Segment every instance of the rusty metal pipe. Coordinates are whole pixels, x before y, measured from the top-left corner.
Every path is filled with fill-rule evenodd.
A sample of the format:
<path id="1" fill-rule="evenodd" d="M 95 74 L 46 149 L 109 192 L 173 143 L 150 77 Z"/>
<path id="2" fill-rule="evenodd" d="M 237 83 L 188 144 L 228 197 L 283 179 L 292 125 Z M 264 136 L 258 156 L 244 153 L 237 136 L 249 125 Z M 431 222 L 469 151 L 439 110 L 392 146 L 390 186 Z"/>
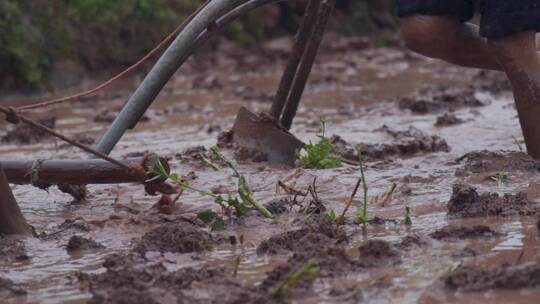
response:
<path id="1" fill-rule="evenodd" d="M 143 182 L 149 178 L 146 172 L 149 166 L 155 169 L 156 159 L 157 155 L 148 157 L 123 160 L 122 162 L 133 169 L 130 173 L 125 169 L 106 161 L 97 159 L 83 160 L 48 160 L 26 161 L 0 161 L 0 166 L 2 166 L 9 182 L 15 184 L 32 184 L 38 186 L 43 186 L 61 184 L 75 185 L 96 184 L 112 184 L 138 182 Z M 169 166 L 166 160 L 160 158 L 162 164 L 168 170 Z"/>

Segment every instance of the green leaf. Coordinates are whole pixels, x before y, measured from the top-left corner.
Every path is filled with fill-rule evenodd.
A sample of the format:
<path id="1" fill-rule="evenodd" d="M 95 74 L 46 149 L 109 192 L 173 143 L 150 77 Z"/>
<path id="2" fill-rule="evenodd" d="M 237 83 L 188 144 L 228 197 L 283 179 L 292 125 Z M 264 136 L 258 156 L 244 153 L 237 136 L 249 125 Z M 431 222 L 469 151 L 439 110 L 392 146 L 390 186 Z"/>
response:
<path id="1" fill-rule="evenodd" d="M 336 215 L 335 211 L 333 210 L 330 211 L 325 213 L 325 216 L 332 221 L 335 221 L 337 216 Z"/>
<path id="2" fill-rule="evenodd" d="M 169 177 L 169 175 L 167 171 L 164 167 L 159 158 L 156 161 L 156 165 L 158 170 L 161 175 L 165 177 Z"/>
<path id="3" fill-rule="evenodd" d="M 405 208 L 406 212 L 405 218 L 404 220 L 404 224 L 406 225 L 410 225 L 408 226 L 412 225 L 412 220 L 410 216 L 410 208 L 408 207 Z"/>
<path id="4" fill-rule="evenodd" d="M 156 181 L 160 179 L 161 177 L 160 175 L 156 175 L 151 178 L 144 181 L 147 183 L 148 183 Z"/>
<path id="5" fill-rule="evenodd" d="M 213 231 L 224 231 L 226 227 L 225 221 L 221 218 L 219 217 L 217 217 L 214 222 L 211 229 Z"/>
<path id="6" fill-rule="evenodd" d="M 311 142 L 304 147 L 305 155 L 300 155 L 299 159 L 301 167 L 308 169 L 328 169 L 341 167 L 342 165 L 341 157 L 332 154 L 332 145 L 329 139 L 321 135 L 319 142 L 315 144 Z"/>
<path id="7" fill-rule="evenodd" d="M 210 210 L 205 210 L 207 211 L 203 211 L 197 214 L 197 217 L 205 223 L 207 224 L 213 221 L 217 216 L 217 215 L 214 211 Z"/>
<path id="8" fill-rule="evenodd" d="M 178 174 L 176 173 L 171 173 L 169 176 L 170 179 L 176 182 L 180 181 L 180 178 Z"/>
<path id="9" fill-rule="evenodd" d="M 357 217 L 361 223 L 366 223 L 368 222 L 367 215 L 367 210 L 365 208 L 361 207 L 357 209 Z"/>

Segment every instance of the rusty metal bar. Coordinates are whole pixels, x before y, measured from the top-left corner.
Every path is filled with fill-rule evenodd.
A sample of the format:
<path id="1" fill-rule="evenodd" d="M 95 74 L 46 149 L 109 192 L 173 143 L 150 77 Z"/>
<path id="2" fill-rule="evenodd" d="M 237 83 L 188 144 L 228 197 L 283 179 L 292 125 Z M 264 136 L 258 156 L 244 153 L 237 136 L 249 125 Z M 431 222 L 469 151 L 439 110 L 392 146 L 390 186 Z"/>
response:
<path id="1" fill-rule="evenodd" d="M 75 146 L 87 152 L 92 154 L 97 157 L 108 161 L 121 167 L 124 166 L 122 163 L 113 158 L 112 158 L 105 154 L 95 150 L 70 138 L 67 137 L 50 128 L 27 117 L 17 112 L 16 108 L 11 108 L 5 107 L 0 105 L 0 111 L 6 115 L 6 121 L 16 125 L 22 122 L 62 140 L 73 146 Z M 127 167 L 123 168 L 127 170 L 131 169 Z"/>
<path id="2" fill-rule="evenodd" d="M 298 30 L 292 50 L 278 88 L 270 111 L 270 115 L 279 121 L 284 107 L 290 92 L 299 65 L 305 52 L 307 44 L 314 31 L 314 28 L 318 13 L 321 0 L 310 0 L 306 8 L 302 22 Z"/>
<path id="3" fill-rule="evenodd" d="M 335 0 L 323 0 L 320 7 L 314 31 L 309 41 L 304 55 L 301 62 L 292 87 L 291 92 L 287 100 L 280 122 L 283 127 L 287 129 L 291 129 L 292 122 L 295 116 L 302 96 L 309 77 L 319 48 L 322 41 L 327 24 L 335 4 Z"/>
<path id="4" fill-rule="evenodd" d="M 38 186 L 43 186 L 61 184 L 75 185 L 96 184 L 115 184 L 120 183 L 143 182 L 150 179 L 146 172 L 149 166 L 155 169 L 156 159 L 157 156 L 151 156 L 142 158 L 123 160 L 122 162 L 132 170 L 127 170 L 107 161 L 97 159 L 83 160 L 47 160 L 25 161 L 0 161 L 0 166 L 2 166 L 8 181 L 14 184 L 32 184 Z M 169 167 L 165 159 L 160 158 L 161 162 L 167 171 Z"/>
<path id="5" fill-rule="evenodd" d="M 26 221 L 15 199 L 9 186 L 8 181 L 0 163 L 0 235 L 11 235 L 15 234 L 20 235 L 32 235 L 32 228 Z"/>

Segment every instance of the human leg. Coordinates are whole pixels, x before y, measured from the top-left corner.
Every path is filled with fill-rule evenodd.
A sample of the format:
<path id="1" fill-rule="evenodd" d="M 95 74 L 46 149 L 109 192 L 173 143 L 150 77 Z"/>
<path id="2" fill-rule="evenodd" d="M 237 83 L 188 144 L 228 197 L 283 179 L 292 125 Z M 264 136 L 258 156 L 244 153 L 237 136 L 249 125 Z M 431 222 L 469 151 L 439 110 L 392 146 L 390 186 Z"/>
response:
<path id="1" fill-rule="evenodd" d="M 457 18 L 453 16 L 431 15 L 423 15 L 416 14 L 405 16 L 401 18 L 401 34 L 408 48 L 416 52 L 429 57 L 443 60 L 460 66 L 502 71 L 503 70 L 490 51 L 485 38 L 480 37 L 479 33 L 479 29 L 476 25 L 468 23 L 463 23 Z"/>
<path id="2" fill-rule="evenodd" d="M 516 106 L 528 153 L 535 159 L 540 160 L 540 58 L 536 50 L 536 46 L 535 31 L 526 31 L 499 38 L 490 38 L 488 44 L 491 51 L 500 65 L 506 73 L 512 85 Z"/>

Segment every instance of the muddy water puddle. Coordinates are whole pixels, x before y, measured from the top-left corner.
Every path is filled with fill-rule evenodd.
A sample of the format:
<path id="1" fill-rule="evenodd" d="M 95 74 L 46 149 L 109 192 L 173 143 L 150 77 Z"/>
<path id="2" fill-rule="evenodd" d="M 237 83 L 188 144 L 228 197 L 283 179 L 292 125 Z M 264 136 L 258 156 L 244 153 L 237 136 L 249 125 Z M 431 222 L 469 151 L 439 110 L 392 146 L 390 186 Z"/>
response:
<path id="1" fill-rule="evenodd" d="M 519 125 L 509 92 L 488 92 L 474 81 L 477 72 L 465 71 L 421 58 L 411 57 L 400 48 L 378 49 L 323 54 L 314 74 L 292 132 L 304 141 L 317 140 L 319 115 L 324 115 L 327 122 L 327 135 L 338 135 L 351 146 L 360 144 L 376 151 L 368 155 L 366 174 L 369 192 L 368 216 L 389 220 L 370 224 L 364 229 L 353 220 L 356 208 L 361 204 L 361 194 L 355 198 L 344 229 L 349 241 L 343 246 L 355 270 L 316 277 L 306 290 L 295 291 L 291 297 L 295 303 L 488 303 L 492 302 L 529 303 L 540 295 L 535 288 L 488 289 L 477 292 L 454 291 L 445 287 L 443 277 L 462 265 L 490 266 L 508 263 L 517 265 L 538 260 L 539 245 L 535 216 L 452 218 L 447 215 L 447 202 L 453 197 L 452 188 L 458 182 L 474 186 L 479 193 L 516 194 L 522 190 L 533 204 L 540 202 L 540 179 L 537 171 L 518 159 L 523 146 Z M 216 206 L 212 200 L 187 191 L 181 198 L 178 209 L 171 214 L 158 214 L 152 207 L 160 198 L 148 196 L 139 185 L 89 186 L 91 195 L 86 204 L 70 204 L 70 197 L 53 188 L 46 192 L 27 186 L 13 186 L 14 193 L 27 219 L 38 231 L 50 235 L 42 240 L 23 240 L 29 260 L 0 262 L 0 277 L 25 285 L 27 296 L 7 298 L 11 303 L 84 303 L 93 298 L 100 304 L 98 293 L 106 287 L 86 288 L 77 272 L 104 276 L 112 270 L 101 265 L 113 253 L 127 254 L 144 234 L 160 225 L 190 225 L 197 212 Z M 191 186 L 234 194 L 237 182 L 227 170 L 214 172 L 195 162 L 180 161 L 175 155 L 188 148 L 200 145 L 207 147 L 215 144 L 218 133 L 230 127 L 239 106 L 261 111 L 269 107 L 267 96 L 278 81 L 281 71 L 274 67 L 244 73 L 224 63 L 217 72 L 205 71 L 191 75 L 177 75 L 152 108 L 147 119 L 126 135 L 113 154 L 116 158 L 147 150 L 169 157 L 174 171 L 182 174 L 195 173 Z M 223 267 L 229 277 L 235 270 L 248 291 L 268 284 L 267 274 L 290 262 L 292 251 L 275 255 L 256 254 L 261 242 L 288 231 L 302 228 L 308 219 L 294 209 L 269 220 L 251 213 L 212 238 L 226 240 L 215 243 L 212 250 L 195 253 L 145 252 L 146 261 L 160 262 L 170 273 L 190 267 Z M 255 197 L 265 203 L 290 196 L 275 188 L 280 179 L 296 189 L 306 190 L 316 177 L 317 191 L 326 208 L 340 214 L 359 176 L 357 167 L 347 165 L 333 170 L 290 169 L 267 164 L 246 162 L 238 166 L 254 190 Z M 35 112 L 36 117 L 57 116 L 56 128 L 74 137 L 83 134 L 96 140 L 109 123 L 96 120 L 97 108 L 117 111 L 126 97 L 110 95 L 96 100 L 95 108 L 81 103 Z M 473 91 L 472 95 L 482 106 L 443 104 L 440 109 L 420 113 L 400 107 L 400 99 L 425 86 L 440 90 L 441 84 Z M 33 144 L 1 143 L 0 152 L 5 159 L 83 158 L 88 156 L 53 139 Z M 357 249 L 370 240 L 384 240 L 399 255 L 399 263 L 374 267 L 357 266 L 362 253 Z M 457 227 L 487 226 L 497 234 L 490 236 L 463 237 L 434 239 L 431 234 L 448 226 Z M 65 248 L 74 234 L 102 243 L 105 249 L 69 253 Z M 191 289 L 181 291 L 191 296 L 212 302 L 213 293 L 192 287 L 211 283 L 204 280 L 192 283 Z M 453 113 L 462 123 L 437 128 L 434 123 L 444 113 Z M 437 149 L 432 146 L 432 135 L 445 141 L 449 149 Z M 484 150 L 495 152 L 495 156 L 480 155 L 463 158 L 466 153 Z M 404 225 L 405 207 L 411 207 L 412 226 Z M 503 172 L 508 179 L 500 184 L 490 177 Z M 232 236 L 245 239 L 243 244 L 232 245 L 227 240 Z M 393 182 L 398 186 L 391 196 L 383 201 Z M 61 226 L 65 221 L 74 221 L 79 224 Z M 321 263 L 320 273 L 329 272 Z M 196 81 L 205 84 L 193 89 Z M 421 141 L 415 129 L 423 132 Z"/>

